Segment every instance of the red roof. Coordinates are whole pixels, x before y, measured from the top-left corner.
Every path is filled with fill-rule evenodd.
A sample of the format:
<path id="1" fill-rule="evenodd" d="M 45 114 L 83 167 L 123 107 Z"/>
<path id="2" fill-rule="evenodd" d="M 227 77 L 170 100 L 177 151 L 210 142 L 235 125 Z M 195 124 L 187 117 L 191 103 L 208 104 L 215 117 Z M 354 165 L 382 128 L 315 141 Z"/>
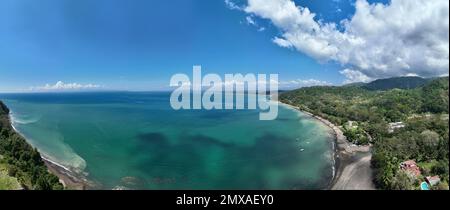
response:
<path id="1" fill-rule="evenodd" d="M 400 168 L 410 174 L 416 177 L 420 175 L 421 175 L 421 173 L 420 168 L 419 168 L 414 160 L 408 160 L 401 163 Z"/>
<path id="2" fill-rule="evenodd" d="M 408 165 L 416 165 L 416 162 L 413 160 L 408 160 L 406 161 L 405 161 L 401 164 Z"/>

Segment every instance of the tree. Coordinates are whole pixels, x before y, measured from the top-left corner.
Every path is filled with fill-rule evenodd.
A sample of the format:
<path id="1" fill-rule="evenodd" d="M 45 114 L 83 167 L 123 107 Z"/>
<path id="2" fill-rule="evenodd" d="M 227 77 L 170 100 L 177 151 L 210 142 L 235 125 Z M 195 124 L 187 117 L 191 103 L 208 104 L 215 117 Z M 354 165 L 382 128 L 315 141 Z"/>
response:
<path id="1" fill-rule="evenodd" d="M 391 189 L 396 190 L 414 190 L 414 181 L 409 175 L 402 171 L 399 171 L 395 177 L 393 177 L 391 184 Z"/>
<path id="2" fill-rule="evenodd" d="M 426 159 L 430 160 L 436 158 L 436 157 L 438 153 L 437 146 L 438 146 L 440 141 L 440 137 L 438 133 L 434 132 L 435 131 L 425 130 L 427 131 L 423 131 L 420 135 L 420 141 L 422 142 L 423 146 L 423 150 L 422 152 L 426 158 Z"/>
<path id="3" fill-rule="evenodd" d="M 36 190 L 52 190 L 52 186 L 49 184 L 45 178 L 45 177 L 40 176 L 37 180 L 35 187 Z"/>
<path id="4" fill-rule="evenodd" d="M 9 117 L 8 115 L 9 111 L 5 105 L 0 100 L 0 153 L 8 167 L 8 174 L 11 176 L 16 177 L 25 189 L 40 189 L 44 190 L 55 189 L 64 189 L 58 178 L 54 175 L 49 173 L 37 149 L 28 144 L 25 139 L 14 131 L 10 125 Z"/>
<path id="5" fill-rule="evenodd" d="M 439 174 L 442 175 L 442 178 L 447 180 L 446 181 L 448 182 L 449 176 L 449 169 L 448 160 L 442 160 L 444 161 L 440 161 L 435 165 L 431 168 L 431 173 L 435 174 Z"/>
<path id="6" fill-rule="evenodd" d="M 432 148 L 437 147 L 439 143 L 440 139 L 440 138 L 439 134 L 433 131 L 429 130 L 424 130 L 420 135 L 421 139 L 422 137 L 422 142 L 423 142 L 425 146 Z"/>

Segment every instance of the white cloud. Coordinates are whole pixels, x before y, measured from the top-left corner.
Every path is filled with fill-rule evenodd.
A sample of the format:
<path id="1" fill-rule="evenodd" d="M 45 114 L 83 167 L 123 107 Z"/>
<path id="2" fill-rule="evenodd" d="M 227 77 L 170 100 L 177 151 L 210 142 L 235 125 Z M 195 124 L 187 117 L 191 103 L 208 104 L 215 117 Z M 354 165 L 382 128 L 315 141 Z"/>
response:
<path id="1" fill-rule="evenodd" d="M 242 10 L 242 8 L 236 4 L 231 0 L 226 0 L 224 1 L 226 5 L 229 9 L 236 10 Z"/>
<path id="2" fill-rule="evenodd" d="M 445 0 L 393 0 L 387 5 L 379 3 L 370 4 L 365 0 L 356 0 L 355 5 L 355 14 L 349 19 L 343 20 L 339 23 L 325 23 L 321 20 L 316 20 L 316 14 L 312 13 L 308 8 L 296 5 L 293 0 L 247 0 L 247 4 L 243 10 L 250 15 L 270 20 L 282 33 L 279 37 L 274 37 L 273 42 L 282 47 L 293 48 L 322 62 L 331 61 L 339 63 L 346 69 L 340 72 L 347 77 L 349 81 L 359 80 L 363 81 L 394 76 L 415 75 L 426 77 L 448 75 L 449 69 L 449 2 Z"/>
<path id="3" fill-rule="evenodd" d="M 35 87 L 31 87 L 30 90 L 35 91 L 54 91 L 73 90 L 87 90 L 98 89 L 102 87 L 102 86 L 94 84 L 84 84 L 86 85 L 75 83 L 65 83 L 61 81 L 59 81 L 52 85 L 51 84 L 47 84 L 44 86 Z"/>
<path id="4" fill-rule="evenodd" d="M 345 84 L 360 82 L 370 82 L 372 79 L 367 76 L 359 71 L 357 71 L 349 69 L 345 69 L 339 72 L 347 78 L 348 79 L 344 81 L 344 85 Z"/>
<path id="5" fill-rule="evenodd" d="M 250 25 L 256 27 L 258 32 L 266 31 L 264 30 L 267 28 L 263 27 L 259 26 L 259 25 L 256 21 L 252 16 L 246 16 L 245 21 L 247 25 Z"/>
<path id="6" fill-rule="evenodd" d="M 247 16 L 246 19 L 247 24 L 252 25 L 258 25 L 256 23 L 251 16 Z"/>
<path id="7" fill-rule="evenodd" d="M 304 80 L 300 79 L 295 79 L 297 80 L 285 81 L 281 81 L 279 84 L 279 85 L 281 89 L 286 88 L 297 88 L 304 87 L 321 86 L 332 86 L 333 84 L 329 82 L 325 81 L 318 80 L 314 79 L 306 79 Z"/>
<path id="8" fill-rule="evenodd" d="M 240 86 L 240 85 L 245 86 L 250 90 L 256 90 L 257 87 L 262 86 L 266 86 L 267 88 L 271 85 L 277 85 L 279 89 L 292 89 L 304 87 L 319 86 L 332 86 L 333 84 L 329 82 L 313 79 L 298 79 L 287 81 L 280 81 L 272 79 L 268 80 L 259 80 L 255 81 L 247 80 L 239 80 L 233 79 L 231 80 L 226 80 L 215 83 L 214 82 L 214 86 L 222 86 L 222 88 L 231 88 L 235 86 L 235 85 Z M 190 82 L 185 82 L 180 85 L 178 84 L 173 84 L 172 88 L 173 87 L 184 89 L 191 89 L 193 84 Z M 202 83 L 201 86 L 202 88 L 206 89 L 210 88 L 212 84 L 207 85 Z"/>

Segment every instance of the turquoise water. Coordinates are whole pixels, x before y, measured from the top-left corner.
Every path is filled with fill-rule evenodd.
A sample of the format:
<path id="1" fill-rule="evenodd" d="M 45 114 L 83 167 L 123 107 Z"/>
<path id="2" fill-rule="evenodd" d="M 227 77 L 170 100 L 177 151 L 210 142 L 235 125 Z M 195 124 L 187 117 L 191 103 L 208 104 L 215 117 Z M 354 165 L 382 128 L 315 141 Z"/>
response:
<path id="1" fill-rule="evenodd" d="M 427 183 L 426 182 L 422 182 L 421 185 L 421 190 L 429 190 L 429 187 Z"/>
<path id="2" fill-rule="evenodd" d="M 96 183 L 95 188 L 110 189 L 118 187 L 132 189 L 321 189 L 327 186 L 333 175 L 333 137 L 326 126 L 303 114 L 287 107 L 280 106 L 278 118 L 272 121 L 259 121 L 259 110 L 194 110 L 175 111 L 171 109 L 169 102 L 169 93 L 114 92 L 109 93 L 74 93 L 18 94 L 0 95 L 1 99 L 11 108 L 14 127 L 23 134 L 32 145 L 36 147 L 47 157 L 77 172 L 87 175 L 88 179 Z"/>

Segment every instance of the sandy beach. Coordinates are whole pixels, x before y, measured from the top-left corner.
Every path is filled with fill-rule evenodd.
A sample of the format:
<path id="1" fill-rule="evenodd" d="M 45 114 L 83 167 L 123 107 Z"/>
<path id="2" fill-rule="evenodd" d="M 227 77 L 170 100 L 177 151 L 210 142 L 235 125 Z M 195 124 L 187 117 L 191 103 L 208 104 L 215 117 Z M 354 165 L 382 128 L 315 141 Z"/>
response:
<path id="1" fill-rule="evenodd" d="M 281 102 L 280 103 L 289 107 L 300 111 L 303 113 L 320 121 L 331 128 L 335 136 L 335 141 L 336 147 L 335 156 L 336 160 L 335 173 L 334 177 L 330 184 L 329 189 L 336 190 L 375 190 L 375 187 L 373 183 L 372 170 L 370 164 L 371 157 L 370 146 L 358 146 L 348 142 L 341 129 L 329 121 L 321 117 L 300 109 L 301 108 Z"/>

